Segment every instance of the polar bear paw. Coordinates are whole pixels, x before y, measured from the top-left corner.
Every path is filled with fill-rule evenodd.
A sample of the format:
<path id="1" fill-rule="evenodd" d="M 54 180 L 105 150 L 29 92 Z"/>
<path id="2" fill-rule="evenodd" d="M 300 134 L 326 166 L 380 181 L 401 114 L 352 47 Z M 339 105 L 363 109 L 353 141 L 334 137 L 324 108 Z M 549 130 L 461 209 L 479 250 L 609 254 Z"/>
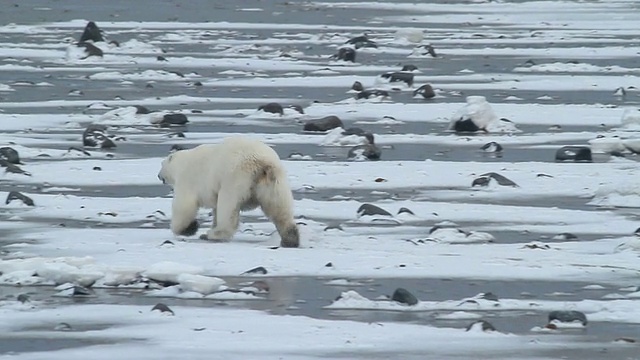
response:
<path id="1" fill-rule="evenodd" d="M 295 248 L 299 247 L 300 243 L 300 239 L 299 232 L 297 226 L 293 225 L 294 226 L 290 226 L 280 233 L 281 237 L 281 247 L 290 248 Z"/>
<path id="2" fill-rule="evenodd" d="M 229 242 L 233 234 L 228 231 L 221 230 L 217 229 L 212 229 L 201 235 L 200 238 L 202 240 L 207 240 L 213 242 Z"/>
<path id="3" fill-rule="evenodd" d="M 179 235 L 186 236 L 190 236 L 194 235 L 198 231 L 199 225 L 197 220 L 193 220 L 186 228 L 179 232 Z"/>

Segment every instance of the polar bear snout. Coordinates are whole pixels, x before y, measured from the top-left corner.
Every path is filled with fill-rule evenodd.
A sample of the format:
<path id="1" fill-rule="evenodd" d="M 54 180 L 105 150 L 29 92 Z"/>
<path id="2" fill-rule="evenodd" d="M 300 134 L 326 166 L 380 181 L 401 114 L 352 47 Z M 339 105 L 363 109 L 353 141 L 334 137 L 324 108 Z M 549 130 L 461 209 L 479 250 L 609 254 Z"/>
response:
<path id="1" fill-rule="evenodd" d="M 159 180 L 164 184 L 166 184 L 166 180 L 165 179 L 162 175 L 161 173 L 157 173 L 159 174 L 157 175 Z"/>

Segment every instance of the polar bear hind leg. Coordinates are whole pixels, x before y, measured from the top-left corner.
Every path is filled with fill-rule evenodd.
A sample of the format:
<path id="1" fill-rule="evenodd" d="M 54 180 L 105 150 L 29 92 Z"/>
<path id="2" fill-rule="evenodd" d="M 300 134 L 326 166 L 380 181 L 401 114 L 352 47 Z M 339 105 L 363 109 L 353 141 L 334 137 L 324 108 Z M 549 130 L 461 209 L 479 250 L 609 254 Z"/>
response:
<path id="1" fill-rule="evenodd" d="M 286 180 L 282 180 L 277 177 L 275 173 L 276 169 L 267 164 L 261 171 L 256 179 L 255 196 L 262 210 L 265 214 L 274 224 L 281 238 L 281 247 L 299 247 L 299 232 L 293 218 L 292 208 L 293 206 L 293 199 L 290 188 Z"/>
<path id="2" fill-rule="evenodd" d="M 237 179 L 232 182 L 223 183 L 218 193 L 217 204 L 214 210 L 214 221 L 211 229 L 204 235 L 200 238 L 218 242 L 231 240 L 237 229 L 239 224 L 239 218 L 242 207 L 252 195 L 252 179 L 248 178 Z"/>
<path id="3" fill-rule="evenodd" d="M 173 233 L 177 235 L 190 236 L 195 234 L 198 229 L 198 224 L 196 219 L 198 208 L 198 202 L 196 197 L 186 191 L 183 192 L 175 191 L 172 204 L 172 208 L 171 229 Z"/>

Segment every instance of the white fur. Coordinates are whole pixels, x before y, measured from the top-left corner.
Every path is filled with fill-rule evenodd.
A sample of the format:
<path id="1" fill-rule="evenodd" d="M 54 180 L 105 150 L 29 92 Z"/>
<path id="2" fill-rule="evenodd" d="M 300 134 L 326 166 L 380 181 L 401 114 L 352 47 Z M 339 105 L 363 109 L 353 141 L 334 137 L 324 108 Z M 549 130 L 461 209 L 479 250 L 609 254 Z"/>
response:
<path id="1" fill-rule="evenodd" d="M 257 140 L 243 137 L 229 137 L 219 144 L 201 145 L 192 149 L 177 151 L 163 160 L 159 178 L 174 188 L 171 227 L 173 233 L 180 234 L 195 218 L 200 207 L 214 209 L 214 220 L 212 228 L 207 232 L 207 238 L 213 240 L 230 240 L 236 231 L 239 223 L 239 212 L 260 206 L 265 214 L 275 225 L 284 241 L 283 233 L 295 226 L 293 218 L 293 199 L 285 170 L 276 152 L 267 145 Z"/>

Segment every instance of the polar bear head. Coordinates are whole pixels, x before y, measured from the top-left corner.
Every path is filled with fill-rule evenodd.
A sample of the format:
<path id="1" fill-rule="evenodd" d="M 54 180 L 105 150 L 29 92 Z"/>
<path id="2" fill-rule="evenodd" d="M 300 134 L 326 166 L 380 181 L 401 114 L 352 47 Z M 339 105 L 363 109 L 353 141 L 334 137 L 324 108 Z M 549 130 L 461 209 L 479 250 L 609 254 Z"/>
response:
<path id="1" fill-rule="evenodd" d="M 179 172 L 179 165 L 180 161 L 177 159 L 179 151 L 178 151 L 171 154 L 164 159 L 161 164 L 161 168 L 158 174 L 158 178 L 165 184 L 171 185 L 171 186 L 175 185 L 176 176 Z"/>

